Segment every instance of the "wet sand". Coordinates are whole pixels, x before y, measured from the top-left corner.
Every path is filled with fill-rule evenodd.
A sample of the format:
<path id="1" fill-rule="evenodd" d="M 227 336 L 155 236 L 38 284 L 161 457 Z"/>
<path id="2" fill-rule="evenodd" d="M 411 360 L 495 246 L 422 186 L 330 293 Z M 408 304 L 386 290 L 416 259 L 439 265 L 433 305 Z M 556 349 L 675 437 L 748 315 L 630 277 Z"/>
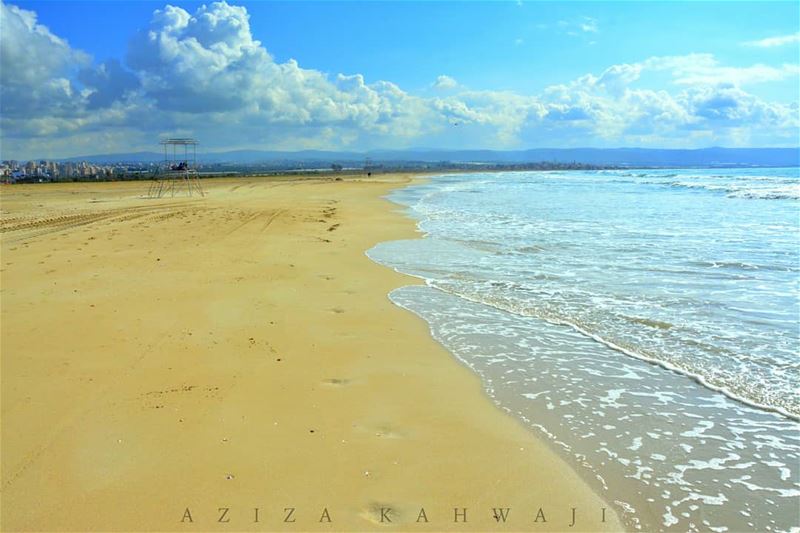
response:
<path id="1" fill-rule="evenodd" d="M 143 199 L 144 183 L 22 185 L 0 187 L 1 234 L 2 530 L 159 530 L 298 531 L 315 530 L 534 531 L 620 530 L 614 513 L 548 446 L 499 409 L 486 397 L 477 378 L 431 338 L 425 322 L 390 303 L 386 294 L 396 287 L 419 282 L 371 262 L 363 252 L 379 241 L 415 237 L 414 223 L 381 197 L 412 177 L 395 175 L 377 178 L 313 179 L 255 178 L 204 180 L 207 197 Z M 492 508 L 511 508 L 499 522 Z"/>

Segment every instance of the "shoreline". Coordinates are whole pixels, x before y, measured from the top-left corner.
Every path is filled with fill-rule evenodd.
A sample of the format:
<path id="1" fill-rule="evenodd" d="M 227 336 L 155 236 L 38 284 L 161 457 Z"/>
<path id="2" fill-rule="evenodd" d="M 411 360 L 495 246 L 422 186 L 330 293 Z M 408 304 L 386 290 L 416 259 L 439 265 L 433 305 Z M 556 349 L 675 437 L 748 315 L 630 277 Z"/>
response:
<path id="1" fill-rule="evenodd" d="M 418 237 L 413 221 L 383 195 L 413 179 L 409 174 L 338 180 L 234 178 L 204 180 L 207 198 L 137 199 L 144 184 L 134 182 L 25 185 L 2 189 L 2 398 L 3 436 L 2 525 L 4 530 L 349 530 L 370 530 L 382 526 L 396 530 L 623 530 L 615 513 L 547 444 L 493 404 L 476 376 L 433 339 L 424 320 L 388 301 L 392 289 L 419 281 L 373 262 L 364 252 L 381 241 Z M 491 515 L 508 507 L 504 523 Z M 570 529 L 573 507 L 578 509 L 575 527 Z M 285 523 L 287 508 L 297 522 Z M 467 521 L 455 522 L 466 507 Z"/>
<path id="2" fill-rule="evenodd" d="M 613 501 L 627 527 L 654 530 L 699 524 L 712 529 L 784 530 L 795 522 L 797 438 L 791 419 L 774 412 L 754 408 L 661 365 L 620 354 L 617 349 L 570 325 L 573 316 L 600 332 L 619 333 L 602 327 L 622 317 L 649 327 L 682 324 L 670 316 L 671 307 L 660 314 L 637 313 L 625 300 L 630 283 L 648 295 L 647 272 L 660 272 L 658 249 L 650 255 L 631 244 L 629 248 L 645 258 L 621 286 L 607 275 L 588 272 L 599 264 L 611 271 L 621 262 L 612 254 L 585 257 L 573 252 L 585 243 L 580 225 L 590 220 L 596 231 L 587 233 L 621 249 L 630 226 L 619 223 L 620 213 L 613 210 L 608 222 L 614 233 L 603 230 L 604 211 L 580 210 L 595 198 L 597 183 L 610 183 L 599 196 L 598 204 L 606 205 L 624 195 L 641 195 L 637 179 L 591 176 L 581 188 L 567 174 L 560 182 L 531 172 L 508 185 L 502 175 L 482 176 L 472 182 L 446 178 L 393 193 L 389 198 L 409 208 L 410 217 L 419 221 L 426 238 L 382 243 L 368 252 L 379 263 L 420 278 L 425 284 L 398 288 L 390 294 L 393 302 L 425 319 L 434 337 L 482 379 L 492 400 L 552 445 L 598 493 Z M 659 194 L 682 201 L 696 201 L 694 192 L 670 189 L 646 192 L 658 206 Z M 583 293 L 570 293 L 572 280 L 580 279 L 589 296 L 600 294 L 620 305 L 596 305 Z M 544 215 L 534 207 L 554 205 L 566 192 L 575 194 L 573 207 L 565 212 L 545 208 Z M 685 254 L 697 240 L 690 223 L 674 230 L 689 240 L 675 248 Z M 720 194 L 714 188 L 700 199 L 708 211 L 720 210 Z M 788 205 L 777 202 L 773 228 L 785 223 Z M 750 500 L 753 490 L 773 491 L 777 498 L 756 503 Z M 641 345 L 641 327 L 624 330 Z M 776 328 L 776 356 L 781 353 L 781 328 Z M 704 270 L 692 270 L 692 280 L 703 280 Z M 752 262 L 737 255 L 738 265 L 747 268 Z M 664 287 L 688 278 L 665 278 Z M 745 214 L 759 205 L 752 203 L 740 206 Z M 710 269 L 716 262 L 698 260 L 699 266 Z M 558 228 L 560 217 L 577 221 Z M 687 290 L 687 298 L 698 298 L 698 293 Z M 525 232 L 532 225 L 542 231 Z"/>
<path id="3" fill-rule="evenodd" d="M 800 415 L 781 407 L 758 402 L 728 389 L 723 386 L 716 385 L 700 374 L 695 373 L 670 363 L 616 344 L 568 320 L 556 320 L 542 317 L 538 319 L 554 325 L 568 327 L 585 336 L 607 347 L 624 355 L 659 367 L 693 381 L 710 391 L 721 394 L 730 399 L 743 405 L 768 413 L 778 415 L 795 422 L 800 421 Z M 425 277 L 403 272 L 395 267 L 388 265 L 383 265 L 401 274 L 425 283 Z M 422 185 L 430 176 L 453 174 L 445 172 L 440 174 L 428 174 L 414 179 L 414 185 Z M 415 221 L 415 226 L 419 227 L 419 221 Z M 492 305 L 481 302 L 475 301 L 484 305 Z M 498 309 L 503 310 L 501 307 L 491 306 Z M 471 174 L 465 170 L 464 174 Z M 666 170 L 672 170 L 668 166 Z M 396 204 L 404 208 L 401 204 Z"/>

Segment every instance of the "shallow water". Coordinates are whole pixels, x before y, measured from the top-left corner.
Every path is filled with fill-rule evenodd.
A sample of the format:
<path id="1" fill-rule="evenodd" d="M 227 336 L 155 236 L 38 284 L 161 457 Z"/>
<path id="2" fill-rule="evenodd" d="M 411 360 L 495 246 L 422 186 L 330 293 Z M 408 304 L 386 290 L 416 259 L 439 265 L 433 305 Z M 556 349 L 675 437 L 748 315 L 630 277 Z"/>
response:
<path id="1" fill-rule="evenodd" d="M 796 418 L 800 411 L 798 345 L 798 274 L 800 267 L 798 169 L 706 170 L 507 173 L 443 177 L 393 193 L 390 198 L 409 207 L 427 238 L 379 244 L 368 253 L 374 260 L 425 279 L 428 286 L 397 289 L 390 298 L 428 320 L 434 336 L 480 375 L 495 401 L 542 433 L 618 506 L 629 526 L 652 530 L 786 530 L 798 525 L 800 440 Z"/>

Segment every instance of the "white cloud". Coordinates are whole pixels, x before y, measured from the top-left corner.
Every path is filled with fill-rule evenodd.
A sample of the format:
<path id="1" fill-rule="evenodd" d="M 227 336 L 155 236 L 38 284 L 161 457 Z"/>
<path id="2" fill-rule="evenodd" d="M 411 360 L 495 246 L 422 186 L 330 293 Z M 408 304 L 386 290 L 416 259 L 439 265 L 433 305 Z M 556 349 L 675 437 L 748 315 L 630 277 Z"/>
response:
<path id="1" fill-rule="evenodd" d="M 749 46 L 763 48 L 777 47 L 800 42 L 800 32 L 787 35 L 771 37 L 758 40 L 743 42 L 744 46 Z"/>
<path id="2" fill-rule="evenodd" d="M 228 111 L 241 108 L 254 93 L 262 89 L 278 72 L 268 53 L 251 35 L 248 16 L 245 8 L 220 2 L 198 8 L 194 16 L 179 7 L 170 6 L 155 12 L 148 28 L 139 32 L 132 40 L 128 51 L 127 62 L 140 76 L 146 92 L 155 99 L 159 108 L 176 111 Z"/>
<path id="3" fill-rule="evenodd" d="M 639 79 L 642 70 L 642 66 L 638 64 L 618 64 L 608 68 L 601 74 L 596 83 L 604 87 L 612 92 L 618 92 L 622 90 L 631 83 Z"/>
<path id="4" fill-rule="evenodd" d="M 597 20 L 590 17 L 584 17 L 582 22 L 579 23 L 579 26 L 582 31 L 585 32 L 595 33 L 599 31 L 598 24 Z"/>
<path id="5" fill-rule="evenodd" d="M 556 25 L 557 27 L 567 35 L 574 37 L 584 36 L 588 37 L 590 36 L 585 34 L 594 34 L 599 33 L 599 23 L 597 19 L 585 16 L 579 19 L 563 20 L 559 20 Z M 547 25 L 540 24 L 536 26 L 541 29 L 547 28 Z"/>
<path id="6" fill-rule="evenodd" d="M 682 56 L 673 56 L 653 57 L 648 59 L 641 64 L 644 69 L 653 70 L 665 70 L 671 72 L 675 83 L 683 85 L 713 85 L 721 83 L 731 83 L 737 85 L 745 85 L 784 80 L 789 77 L 796 76 L 800 73 L 800 66 L 787 64 L 777 67 L 759 64 L 743 67 L 721 66 L 712 54 L 689 54 Z"/>
<path id="7" fill-rule="evenodd" d="M 439 75 L 435 81 L 432 85 L 433 88 L 440 90 L 450 90 L 455 89 L 458 85 L 457 81 L 451 77 L 446 75 Z"/>
<path id="8" fill-rule="evenodd" d="M 422 125 L 413 113 L 418 106 L 415 98 L 388 82 L 366 83 L 361 75 L 340 75 L 333 80 L 319 71 L 303 68 L 294 60 L 277 64 L 261 43 L 253 38 L 246 8 L 216 2 L 208 6 L 202 6 L 193 14 L 172 6 L 156 11 L 148 28 L 138 33 L 129 48 L 128 63 L 139 73 L 145 93 L 161 110 L 193 114 L 213 112 L 231 113 L 243 121 L 258 124 L 304 126 L 308 128 L 357 128 L 364 132 L 407 137 Z"/>
<path id="9" fill-rule="evenodd" d="M 541 98 L 548 110 L 546 119 L 551 122 L 550 135 L 576 135 L 586 139 L 590 135 L 621 144 L 629 143 L 662 146 L 680 146 L 687 142 L 708 142 L 736 145 L 745 139 L 787 143 L 796 144 L 798 129 L 797 105 L 785 105 L 767 102 L 746 92 L 733 83 L 719 83 L 717 77 L 708 77 L 713 83 L 687 86 L 678 93 L 634 88 L 632 84 L 648 71 L 668 71 L 679 81 L 683 81 L 687 64 L 721 70 L 712 56 L 681 57 L 651 58 L 640 63 L 613 65 L 599 75 L 587 74 L 569 83 L 548 87 Z M 752 130 L 753 135 L 743 135 L 744 130 Z"/>
<path id="10" fill-rule="evenodd" d="M 61 115 L 72 112 L 81 105 L 82 94 L 70 80 L 74 70 L 89 63 L 90 59 L 85 53 L 72 49 L 66 41 L 56 36 L 38 22 L 36 13 L 0 2 L 0 85 L 2 89 L 2 115 L 7 117 L 53 115 Z"/>

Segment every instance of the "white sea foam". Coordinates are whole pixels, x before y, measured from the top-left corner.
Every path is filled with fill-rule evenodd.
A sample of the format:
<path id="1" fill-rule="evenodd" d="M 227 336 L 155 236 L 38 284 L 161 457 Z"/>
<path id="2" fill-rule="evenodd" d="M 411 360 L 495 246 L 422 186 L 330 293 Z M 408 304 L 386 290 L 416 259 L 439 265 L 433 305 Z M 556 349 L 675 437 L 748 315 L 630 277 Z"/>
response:
<path id="1" fill-rule="evenodd" d="M 792 384 L 800 378 L 800 370 L 791 363 L 796 354 L 799 303 L 796 297 L 798 230 L 798 204 L 775 204 L 779 217 L 763 218 L 763 208 L 753 208 L 754 216 L 738 207 L 735 212 L 741 223 L 732 226 L 726 218 L 719 227 L 708 226 L 709 209 L 723 209 L 719 198 L 667 197 L 650 217 L 624 210 L 608 225 L 613 231 L 591 222 L 593 215 L 607 219 L 615 212 L 604 209 L 588 214 L 581 201 L 596 202 L 598 186 L 617 187 L 608 196 L 611 204 L 615 195 L 640 194 L 641 182 L 684 183 L 705 190 L 736 187 L 744 190 L 781 184 L 798 190 L 797 174 L 776 172 L 772 177 L 763 170 L 708 174 L 646 171 L 621 175 L 647 176 L 639 181 L 611 180 L 612 172 L 573 176 L 564 173 L 514 174 L 510 177 L 436 182 L 410 201 L 421 218 L 420 228 L 431 237 L 399 270 L 420 276 L 433 286 L 456 295 L 513 312 L 569 326 L 614 349 L 683 374 L 734 399 L 799 419 L 800 397 Z M 546 212 L 555 202 L 580 200 L 571 213 L 556 208 L 554 220 Z M 415 258 L 429 250 L 435 260 L 422 269 Z M 540 202 L 533 213 L 524 206 L 526 195 Z M 580 248 L 585 240 L 606 242 L 603 248 Z M 673 213 L 682 226 L 661 223 Z M 648 202 L 658 206 L 660 196 L 650 190 Z M 579 184 L 584 183 L 588 200 L 581 200 Z M 698 208 L 679 206 L 681 201 L 703 205 Z M 662 295 L 655 293 L 653 281 L 662 284 Z M 562 198 L 558 190 L 561 184 L 571 196 Z M 543 194 L 552 194 L 554 202 L 539 200 Z M 713 257 L 738 253 L 742 258 Z M 685 215 L 697 210 L 696 221 Z M 512 181 L 530 179 L 530 185 Z M 493 190 L 500 189 L 493 205 Z M 640 284 L 645 291 L 632 291 Z M 713 254 L 708 260 L 699 254 Z"/>
<path id="2" fill-rule="evenodd" d="M 445 177 L 392 196 L 395 200 L 412 206 L 425 239 L 380 245 L 367 254 L 375 260 L 426 280 L 426 284 L 392 292 L 391 300 L 428 320 L 433 335 L 482 378 L 488 391 L 499 405 L 541 433 L 614 499 L 624 494 L 623 518 L 631 528 L 658 529 L 667 521 L 682 530 L 715 529 L 789 530 L 794 519 L 784 502 L 800 491 L 800 443 L 796 422 L 800 407 L 796 385 L 800 371 L 797 358 L 799 302 L 796 295 L 800 241 L 797 229 L 800 204 L 789 198 L 773 198 L 763 204 L 735 197 L 734 192 L 796 185 L 797 175 L 778 170 L 738 175 L 723 172 L 557 173 Z M 657 524 L 648 523 L 636 508 L 653 506 L 665 518 Z M 748 495 L 755 491 L 769 496 L 755 504 Z M 747 518 L 735 507 L 730 502 L 746 502 Z"/>

